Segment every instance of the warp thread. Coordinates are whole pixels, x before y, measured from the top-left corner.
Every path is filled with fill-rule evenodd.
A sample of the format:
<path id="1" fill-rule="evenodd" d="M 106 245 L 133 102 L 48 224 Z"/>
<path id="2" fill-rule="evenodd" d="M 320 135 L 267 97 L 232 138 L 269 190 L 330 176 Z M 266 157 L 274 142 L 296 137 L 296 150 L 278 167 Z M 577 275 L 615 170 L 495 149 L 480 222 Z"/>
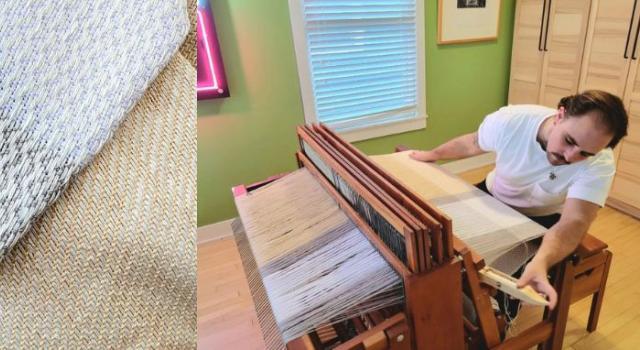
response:
<path id="1" fill-rule="evenodd" d="M 307 333 L 324 323 L 335 323 L 371 311 L 401 303 L 404 297 L 401 279 L 373 246 L 339 208 L 334 201 L 308 171 L 303 168 L 247 195 L 236 198 L 236 203 L 259 272 L 276 322 L 285 343 Z M 272 331 L 263 329 L 264 334 Z"/>

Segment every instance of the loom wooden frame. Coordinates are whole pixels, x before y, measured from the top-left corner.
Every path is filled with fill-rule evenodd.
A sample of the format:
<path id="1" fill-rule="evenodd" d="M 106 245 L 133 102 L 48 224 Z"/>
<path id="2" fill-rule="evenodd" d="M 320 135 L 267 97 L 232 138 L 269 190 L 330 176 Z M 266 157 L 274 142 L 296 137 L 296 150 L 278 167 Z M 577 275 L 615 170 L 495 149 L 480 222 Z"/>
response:
<path id="1" fill-rule="evenodd" d="M 526 349 L 538 344 L 540 349 L 561 349 L 570 304 L 587 296 L 594 295 L 587 328 L 591 332 L 596 329 L 612 255 L 606 244 L 587 234 L 575 253 L 558 264 L 553 270 L 553 283 L 559 295 L 558 306 L 551 312 L 545 310 L 543 320 L 514 337 L 501 342 L 499 327 L 502 319 L 494 314 L 489 297 L 493 290 L 480 282 L 478 271 L 484 266 L 484 260 L 451 233 L 451 220 L 436 208 L 419 198 L 359 151 L 322 125 L 298 128 L 301 151 L 296 153 L 299 166 L 307 168 L 360 229 L 403 280 L 405 288 L 405 310 L 385 319 L 380 319 L 376 326 L 341 344 L 335 349 L 463 349 L 466 341 L 469 348 L 508 349 Z M 412 215 L 425 222 L 428 229 L 413 231 L 419 233 L 409 245 L 413 244 L 414 260 L 405 264 L 388 248 L 382 240 L 303 152 L 302 141 L 309 145 L 362 196 L 379 210 L 395 220 L 394 224 L 403 229 L 400 233 L 409 234 L 419 226 Z M 478 316 L 478 326 L 474 325 L 462 315 L 461 301 L 463 290 L 471 299 Z M 291 350 L 315 349 L 308 335 L 289 342 L 286 347 Z M 434 241 L 434 223 L 441 223 L 441 260 L 438 256 L 438 250 L 429 243 Z M 275 179 L 271 178 L 257 185 L 236 187 L 233 194 L 242 195 Z M 394 202 L 387 208 L 381 198 Z M 428 256 L 435 257 L 427 265 Z M 404 337 L 411 341 L 397 341 Z"/>
<path id="2" fill-rule="evenodd" d="M 390 265 L 403 277 L 405 292 L 405 312 L 408 328 L 421 329 L 421 332 L 408 332 L 407 336 L 413 347 L 426 348 L 438 343 L 437 348 L 461 348 L 464 344 L 461 301 L 462 297 L 461 262 L 458 258 L 447 254 L 441 264 L 431 266 L 431 270 L 423 271 L 412 270 L 409 266 L 396 266 L 404 263 L 396 264 L 389 260 Z M 321 137 L 319 125 L 312 127 L 299 127 L 297 131 L 301 144 L 301 150 L 305 149 L 303 143 L 313 148 L 314 152 L 327 163 L 354 189 L 364 198 L 374 198 L 381 189 L 365 179 L 366 175 L 360 172 L 353 176 L 346 176 L 341 168 L 344 164 L 338 164 L 346 158 L 341 156 L 339 161 L 329 158 L 339 152 L 327 142 L 317 142 Z M 349 205 L 307 157 L 304 153 L 298 151 L 297 156 L 301 166 L 305 166 L 320 182 L 343 208 Z M 384 257 L 395 256 L 366 223 L 350 208 L 344 211 L 355 221 L 372 243 Z M 379 212 L 385 212 L 388 202 L 368 201 Z M 418 246 L 418 254 L 430 254 L 424 251 L 426 245 Z M 369 338 L 364 332 L 360 338 L 364 341 Z M 435 285 L 442 287 L 435 289 L 429 287 Z M 452 242 L 450 237 L 445 241 Z M 441 246 L 440 251 L 446 251 Z M 416 209 L 415 205 L 410 207 Z"/>
<path id="3" fill-rule="evenodd" d="M 434 219 L 430 218 L 427 224 L 428 228 L 421 222 L 412 216 L 400 203 L 396 203 L 394 199 L 397 193 L 390 193 L 384 190 L 374 182 L 370 181 L 368 178 L 372 174 L 370 169 L 366 169 L 358 168 L 357 164 L 351 162 L 346 158 L 347 154 L 343 152 L 340 155 L 341 159 L 340 164 L 347 168 L 352 169 L 354 177 L 363 183 L 369 191 L 370 191 L 405 221 L 417 223 L 420 226 L 414 229 L 416 240 L 410 244 L 415 244 L 415 255 L 416 259 L 414 267 L 414 262 L 408 261 L 409 266 L 412 271 L 424 271 L 428 268 L 431 268 L 431 261 L 428 254 L 424 254 L 427 249 L 424 249 L 430 245 L 428 237 L 428 234 L 434 231 L 434 228 L 439 225 Z M 327 139 L 323 140 L 328 142 L 323 145 L 326 147 L 332 147 L 328 144 L 332 142 Z M 386 188 L 391 188 L 387 184 L 381 183 Z M 328 149 L 332 154 L 340 154 L 337 152 L 332 152 Z M 311 131 L 305 127 L 306 132 Z M 405 233 L 405 237 L 411 233 Z M 313 137 L 313 133 L 308 134 Z M 409 243 L 406 248 L 409 249 Z M 319 130 L 313 129 L 317 132 Z"/>
<path id="4" fill-rule="evenodd" d="M 403 215 L 408 216 L 413 220 L 416 220 L 409 213 L 420 212 L 420 219 L 419 223 L 426 223 L 425 229 L 419 232 L 418 241 L 418 246 L 423 247 L 418 251 L 420 263 L 419 271 L 424 271 L 431 268 L 431 260 L 429 254 L 424 254 L 425 251 L 429 251 L 431 245 L 429 237 L 432 233 L 436 241 L 435 245 L 437 250 L 437 243 L 439 232 L 441 225 L 427 213 L 419 207 L 412 205 L 413 203 L 401 193 L 397 191 L 384 179 L 379 177 L 370 167 L 365 164 L 361 164 L 358 159 L 348 152 L 343 145 L 334 139 L 322 129 L 314 128 L 314 130 L 324 136 L 326 141 L 341 152 L 347 162 L 351 162 L 357 168 L 361 169 L 367 176 L 372 177 L 379 187 L 377 192 L 388 192 L 394 199 L 401 198 L 400 202 L 396 204 L 394 200 L 386 203 L 400 206 L 403 210 Z M 440 251 L 440 258 L 435 259 L 441 264 L 442 256 Z"/>
<path id="5" fill-rule="evenodd" d="M 471 252 L 462 241 L 452 239 L 451 220 L 436 208 L 428 204 L 404 187 L 398 181 L 378 167 L 351 146 L 343 142 L 337 142 L 339 138 L 326 127 L 315 125 L 311 127 L 299 127 L 298 132 L 302 150 L 304 142 L 313 147 L 315 152 L 325 160 L 338 152 L 326 143 L 309 141 L 319 141 L 320 136 L 311 136 L 314 132 L 334 141 L 333 145 L 341 144 L 343 152 L 349 147 L 348 152 L 358 156 L 360 167 L 366 159 L 369 174 L 375 172 L 394 183 L 397 187 L 396 196 L 401 200 L 406 198 L 398 196 L 398 192 L 404 192 L 413 197 L 417 203 L 413 208 L 418 205 L 438 216 L 448 229 L 447 248 L 434 249 L 430 252 L 435 256 L 446 250 L 447 262 L 441 261 L 440 268 L 423 273 L 414 273 L 403 275 L 405 287 L 406 313 L 409 329 L 420 329 L 420 332 L 410 332 L 413 348 L 460 348 L 464 346 L 463 317 L 461 308 L 462 290 L 462 280 L 460 276 L 464 262 L 467 269 L 474 272 L 476 282 L 471 289 L 479 294 L 479 279 L 476 268 L 485 266 L 483 260 L 478 260 L 474 263 Z M 304 154 L 298 152 L 299 162 L 313 173 L 338 202 L 344 201 Z M 483 314 L 480 319 L 484 325 L 483 329 L 493 329 L 494 339 L 499 339 L 497 324 Z M 478 297 L 473 298 L 475 307 L 486 306 L 492 312 L 487 294 L 485 299 Z M 368 182 L 360 177 L 347 180 L 353 188 L 360 188 L 350 181 Z M 376 240 L 371 240 L 378 250 L 384 252 L 388 250 L 387 246 L 376 244 Z M 370 335 L 363 333 L 359 336 L 363 345 Z M 454 245 L 457 246 L 456 252 L 464 259 L 459 259 L 453 256 Z M 434 285 L 439 285 L 438 289 L 429 288 Z M 425 335 L 429 329 L 433 334 Z M 374 231 L 368 228 L 365 233 Z M 378 206 L 377 202 L 376 209 L 382 211 Z M 422 246 L 424 251 L 427 246 Z M 296 344 L 304 344 L 304 341 Z M 438 243 L 442 244 L 442 239 Z"/>
<path id="6" fill-rule="evenodd" d="M 407 224 L 408 220 L 397 215 L 392 209 L 383 204 L 380 198 L 366 188 L 367 182 L 363 180 L 360 173 L 351 174 L 341 162 L 341 159 L 334 153 L 323 148 L 322 141 L 312 135 L 303 127 L 299 127 L 298 131 L 301 141 L 312 147 L 322 159 L 326 163 L 346 182 L 368 202 L 371 206 L 375 207 L 384 219 L 399 232 L 403 234 L 406 244 L 407 266 L 410 271 L 416 271 L 418 264 L 418 257 L 415 227 L 412 227 Z M 360 176 L 360 182 L 356 177 Z M 316 175 L 316 171 L 311 173 Z M 307 168 L 312 169 L 308 165 Z"/>
<path id="7" fill-rule="evenodd" d="M 410 348 L 423 348 L 430 343 L 438 343 L 442 345 L 436 348 L 458 349 L 465 343 L 462 332 L 461 279 L 459 272 L 461 268 L 461 262 L 457 259 L 452 258 L 449 262 L 434 268 L 429 272 L 417 273 L 413 272 L 391 252 L 369 226 L 349 205 L 324 177 L 321 173 L 305 155 L 299 152 L 297 156 L 301 163 L 311 172 L 336 200 L 341 208 L 345 209 L 345 213 L 359 226 L 365 235 L 403 279 L 405 288 L 405 317 L 408 330 L 414 327 L 425 331 L 417 333 L 408 331 L 405 336 L 411 343 L 416 345 Z M 366 343 L 368 338 L 374 335 L 369 332 L 364 332 L 349 343 Z M 297 341 L 286 345 L 291 350 L 310 348 L 297 347 L 308 342 L 304 341 Z M 429 293 L 433 285 L 443 286 L 436 293 Z M 452 342 L 460 343 L 456 346 L 450 347 Z M 450 332 L 442 332 L 443 328 L 448 328 Z M 398 350 L 403 348 L 404 344 L 399 344 Z M 459 320 L 460 326 L 456 326 Z M 335 349 L 344 349 L 339 347 Z"/>
<path id="8" fill-rule="evenodd" d="M 444 258 L 452 256 L 451 239 L 451 220 L 444 214 L 436 210 L 428 211 L 434 206 L 429 206 L 417 197 L 411 198 L 410 194 L 401 190 L 405 188 L 399 185 L 390 175 L 374 164 L 363 154 L 350 144 L 339 137 L 324 125 L 314 126 L 316 131 L 322 134 L 328 139 L 332 141 L 334 146 L 340 148 L 343 153 L 349 156 L 349 160 L 358 166 L 366 170 L 367 174 L 380 183 L 384 190 L 390 192 L 395 199 L 402 205 L 407 207 L 411 213 L 421 220 L 427 223 L 430 229 L 431 236 L 434 240 L 433 245 L 425 238 L 424 245 L 424 252 L 430 251 L 437 263 L 441 264 Z M 431 247 L 436 248 L 431 251 Z M 445 222 L 444 225 L 439 222 Z"/>

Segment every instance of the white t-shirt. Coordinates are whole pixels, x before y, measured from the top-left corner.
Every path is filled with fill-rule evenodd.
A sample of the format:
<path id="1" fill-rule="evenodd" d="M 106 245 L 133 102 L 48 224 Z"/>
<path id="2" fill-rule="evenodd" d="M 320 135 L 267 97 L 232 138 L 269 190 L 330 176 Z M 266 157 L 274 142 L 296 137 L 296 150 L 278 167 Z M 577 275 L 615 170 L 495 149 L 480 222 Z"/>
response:
<path id="1" fill-rule="evenodd" d="M 496 167 L 487 177 L 487 187 L 493 196 L 524 214 L 530 216 L 542 216 L 561 212 L 565 198 L 577 198 L 603 206 L 607 197 L 615 172 L 615 163 L 613 157 L 613 150 L 606 148 L 595 155 L 577 163 L 555 166 L 550 164 L 543 149 L 536 139 L 539 128 L 545 119 L 554 115 L 557 111 L 548 107 L 533 105 L 512 105 L 503 108 L 487 116 L 479 127 L 478 140 L 480 148 L 485 151 L 492 151 L 496 153 Z"/>

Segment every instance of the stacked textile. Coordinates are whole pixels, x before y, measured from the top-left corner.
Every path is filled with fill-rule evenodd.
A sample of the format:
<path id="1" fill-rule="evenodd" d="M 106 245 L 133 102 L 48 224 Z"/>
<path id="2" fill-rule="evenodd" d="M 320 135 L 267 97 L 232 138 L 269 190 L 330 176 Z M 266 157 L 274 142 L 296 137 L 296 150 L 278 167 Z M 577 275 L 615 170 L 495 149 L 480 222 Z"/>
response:
<path id="1" fill-rule="evenodd" d="M 33 219 L 61 194 L 70 179 L 82 169 L 94 158 L 150 84 L 179 48 L 189 28 L 185 2 L 176 0 L 158 3 L 154 1 L 95 1 L 81 2 L 58 0 L 57 1 L 5 2 L 0 8 L 0 112 L 0 218 L 0 260 L 29 227 Z"/>
<path id="2" fill-rule="evenodd" d="M 195 30 L 195 18 L 187 19 L 187 4 L 182 1 L 95 2 L 53 1 L 43 2 L 7 2 L 0 7 L 0 97 L 1 163 L 0 212 L 12 220 L 0 222 L 5 257 L 0 266 L 0 347 L 15 348 L 196 348 L 196 272 L 195 255 L 196 161 L 195 62 L 177 52 L 188 29 Z"/>

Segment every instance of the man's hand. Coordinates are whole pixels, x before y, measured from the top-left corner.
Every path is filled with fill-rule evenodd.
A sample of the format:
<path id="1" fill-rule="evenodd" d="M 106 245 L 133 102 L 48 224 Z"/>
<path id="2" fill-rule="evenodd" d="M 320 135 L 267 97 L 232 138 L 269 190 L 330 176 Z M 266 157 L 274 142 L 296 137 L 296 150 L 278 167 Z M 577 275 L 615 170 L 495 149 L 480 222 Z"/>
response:
<path id="1" fill-rule="evenodd" d="M 538 292 L 546 295 L 549 300 L 549 309 L 552 310 L 555 306 L 557 302 L 557 293 L 549 282 L 547 276 L 547 268 L 544 264 L 540 263 L 534 258 L 526 267 L 522 275 L 517 283 L 518 288 L 521 288 L 527 285 L 529 285 Z"/>
<path id="2" fill-rule="evenodd" d="M 409 155 L 412 159 L 425 162 L 433 162 L 439 160 L 439 158 L 435 152 L 433 151 L 421 151 L 413 150 Z"/>
<path id="3" fill-rule="evenodd" d="M 542 243 L 536 254 L 532 260 L 527 266 L 517 284 L 519 288 L 528 285 L 537 291 L 546 295 L 549 299 L 551 310 L 557 304 L 557 293 L 549 283 L 547 277 L 547 272 L 548 268 L 559 262 L 575 250 L 584 236 L 588 228 L 595 218 L 599 209 L 597 204 L 579 199 L 573 198 L 567 198 L 559 221 L 544 235 Z"/>

